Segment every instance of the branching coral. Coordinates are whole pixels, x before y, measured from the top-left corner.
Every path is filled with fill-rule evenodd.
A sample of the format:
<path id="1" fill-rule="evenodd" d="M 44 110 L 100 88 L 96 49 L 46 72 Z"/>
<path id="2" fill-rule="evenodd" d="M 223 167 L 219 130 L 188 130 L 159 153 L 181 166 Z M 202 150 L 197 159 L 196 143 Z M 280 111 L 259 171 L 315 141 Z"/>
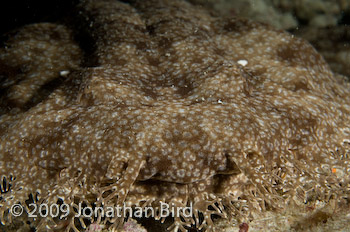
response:
<path id="1" fill-rule="evenodd" d="M 0 174 L 2 182 L 0 219 L 3 224 L 11 220 L 10 207 L 16 203 L 27 206 L 28 202 L 67 205 L 70 211 L 68 217 L 38 217 L 33 223 L 39 231 L 50 229 L 80 231 L 90 223 L 116 228 L 123 223 L 124 217 L 108 217 L 98 214 L 88 220 L 76 217 L 81 205 L 86 208 L 126 206 L 156 209 L 154 217 L 163 221 L 159 208 L 163 202 L 177 209 L 192 206 L 192 217 L 186 217 L 184 211 L 175 217 L 173 225 L 169 229 L 185 231 L 191 226 L 201 229 L 213 227 L 212 216 L 235 217 L 239 220 L 248 221 L 254 218 L 254 214 L 261 211 L 287 207 L 290 202 L 302 203 L 315 200 L 344 199 L 349 198 L 350 86 L 345 80 L 335 77 L 322 57 L 306 42 L 281 31 L 274 30 L 264 25 L 240 19 L 223 19 L 214 17 L 186 2 L 165 0 L 133 1 L 129 4 L 110 0 L 90 0 L 81 2 L 77 7 L 77 19 L 72 29 L 80 39 L 86 34 L 89 41 L 81 46 L 91 48 L 81 52 L 66 26 L 50 24 L 38 24 L 25 27 L 0 51 L 0 68 L 7 78 L 2 81 L 0 131 Z M 58 86 L 46 87 L 56 79 Z M 33 208 L 25 207 L 26 213 Z"/>

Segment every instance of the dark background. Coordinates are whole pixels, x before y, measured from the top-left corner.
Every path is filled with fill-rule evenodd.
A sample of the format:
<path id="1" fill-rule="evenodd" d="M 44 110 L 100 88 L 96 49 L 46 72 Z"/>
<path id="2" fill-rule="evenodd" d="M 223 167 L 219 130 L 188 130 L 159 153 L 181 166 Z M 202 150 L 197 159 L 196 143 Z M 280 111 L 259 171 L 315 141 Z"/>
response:
<path id="1" fill-rule="evenodd" d="M 45 1 L 31 0 L 7 0 L 0 3 L 0 35 L 4 36 L 5 33 L 10 31 L 26 24 L 40 22 L 56 22 L 63 19 L 63 18 L 68 17 L 72 14 L 72 7 L 78 2 L 75 0 L 49 0 Z"/>

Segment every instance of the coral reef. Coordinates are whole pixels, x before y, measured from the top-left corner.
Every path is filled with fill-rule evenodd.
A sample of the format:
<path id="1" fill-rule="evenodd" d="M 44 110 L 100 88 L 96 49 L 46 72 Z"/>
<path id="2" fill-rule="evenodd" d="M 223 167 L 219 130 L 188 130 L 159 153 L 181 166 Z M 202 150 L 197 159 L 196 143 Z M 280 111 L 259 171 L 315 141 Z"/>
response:
<path id="1" fill-rule="evenodd" d="M 43 23 L 25 26 L 14 33 L 0 52 L 1 91 L 0 118 L 0 176 L 1 180 L 0 221 L 7 225 L 14 218 L 10 211 L 14 204 L 20 204 L 26 213 L 31 213 L 35 207 L 45 204 L 68 207 L 69 215 L 54 209 L 55 216 L 40 216 L 29 222 L 39 231 L 56 230 L 76 231 L 105 228 L 112 230 L 120 228 L 130 214 L 110 217 L 99 213 L 88 218 L 78 217 L 80 208 L 115 208 L 119 206 L 154 210 L 154 219 L 162 221 L 161 206 L 166 203 L 178 212 L 168 230 L 186 231 L 190 228 L 213 230 L 213 215 L 236 221 L 238 225 L 249 225 L 260 213 L 282 210 L 294 205 L 301 206 L 331 201 L 337 204 L 348 204 L 350 182 L 350 83 L 342 76 L 334 75 L 321 55 L 307 42 L 290 34 L 259 23 L 237 18 L 223 19 L 181 0 L 158 0 L 122 2 L 111 0 L 83 0 L 76 7 L 76 20 L 66 25 Z M 186 217 L 187 211 L 180 211 L 187 206 L 192 215 Z M 321 214 L 319 218 L 325 218 L 329 214 Z"/>
<path id="2" fill-rule="evenodd" d="M 309 41 L 323 56 L 334 72 L 350 77 L 350 26 L 337 26 L 339 27 L 319 28 L 306 28 L 299 30 L 295 31 L 295 35 L 305 39 Z"/>
<path id="3" fill-rule="evenodd" d="M 252 19 L 257 21 L 266 23 L 280 29 L 293 29 L 301 26 L 305 24 L 309 26 L 318 27 L 336 26 L 342 18 L 344 12 L 350 12 L 350 0 L 336 0 L 338 1 L 330 0 L 218 0 L 190 0 L 191 2 L 213 8 L 214 9 L 224 15 L 230 16 L 235 15 Z"/>
<path id="4" fill-rule="evenodd" d="M 287 5 L 284 10 L 280 10 L 277 5 L 275 1 L 267 0 L 190 0 L 192 3 L 202 5 L 207 8 L 214 9 L 214 12 L 219 12 L 219 14 L 230 17 L 236 16 L 253 19 L 253 20 L 261 22 L 266 23 L 280 29 L 289 29 L 294 28 L 298 26 L 298 21 L 294 16 L 291 10 L 291 5 L 296 1 L 290 1 L 290 4 Z"/>

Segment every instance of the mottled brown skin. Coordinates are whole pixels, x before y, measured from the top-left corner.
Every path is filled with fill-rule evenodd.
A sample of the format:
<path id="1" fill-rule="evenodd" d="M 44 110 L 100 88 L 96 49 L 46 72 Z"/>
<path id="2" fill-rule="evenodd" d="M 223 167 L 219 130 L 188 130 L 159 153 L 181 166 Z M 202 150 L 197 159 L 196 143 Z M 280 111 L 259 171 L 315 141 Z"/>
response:
<path id="1" fill-rule="evenodd" d="M 183 1 L 158 0 L 134 1 L 130 4 L 109 0 L 81 1 L 78 7 L 76 32 L 81 31 L 90 36 L 92 48 L 84 57 L 68 29 L 61 25 L 47 24 L 30 25 L 20 31 L 25 37 L 18 36 L 8 42 L 8 47 L 0 50 L 1 71 L 8 76 L 2 83 L 0 130 L 0 176 L 4 181 L 0 201 L 0 221 L 5 222 L 10 219 L 6 212 L 16 202 L 24 203 L 29 194 L 38 194 L 38 204 L 45 201 L 53 203 L 62 198 L 73 210 L 78 202 L 107 206 L 126 205 L 158 207 L 161 201 L 181 207 L 193 204 L 194 218 L 176 218 L 170 229 L 185 231 L 188 226 L 213 229 L 212 215 L 217 214 L 223 217 L 233 217 L 247 221 L 253 219 L 252 212 L 285 207 L 292 201 L 297 202 L 345 198 L 349 196 L 350 96 L 350 84 L 343 79 L 334 76 L 322 57 L 306 42 L 281 31 L 275 31 L 267 26 L 240 19 L 219 19 Z M 36 221 L 37 230 L 45 230 L 45 225 L 70 230 L 79 230 L 73 215 L 62 223 L 46 217 Z M 56 77 L 66 79 L 57 88 L 46 94 L 41 94 L 40 89 Z M 91 222 L 100 223 L 112 222 L 112 228 L 121 224 L 121 218 L 95 219 Z M 15 71 L 28 66 L 26 73 Z M 52 37 L 54 30 L 61 36 Z M 35 32 L 39 29 L 47 36 Z"/>

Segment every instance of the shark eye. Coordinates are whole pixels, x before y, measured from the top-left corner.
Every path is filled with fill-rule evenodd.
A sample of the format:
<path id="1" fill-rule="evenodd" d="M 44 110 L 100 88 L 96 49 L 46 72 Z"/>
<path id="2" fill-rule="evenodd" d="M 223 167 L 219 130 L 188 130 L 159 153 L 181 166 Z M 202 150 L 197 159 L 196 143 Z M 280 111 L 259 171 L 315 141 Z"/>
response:
<path id="1" fill-rule="evenodd" d="M 225 158 L 223 163 L 219 166 L 217 171 L 219 175 L 220 174 L 237 174 L 241 173 L 241 172 L 238 166 L 235 162 L 233 158 L 233 153 L 229 152 L 225 152 Z"/>

